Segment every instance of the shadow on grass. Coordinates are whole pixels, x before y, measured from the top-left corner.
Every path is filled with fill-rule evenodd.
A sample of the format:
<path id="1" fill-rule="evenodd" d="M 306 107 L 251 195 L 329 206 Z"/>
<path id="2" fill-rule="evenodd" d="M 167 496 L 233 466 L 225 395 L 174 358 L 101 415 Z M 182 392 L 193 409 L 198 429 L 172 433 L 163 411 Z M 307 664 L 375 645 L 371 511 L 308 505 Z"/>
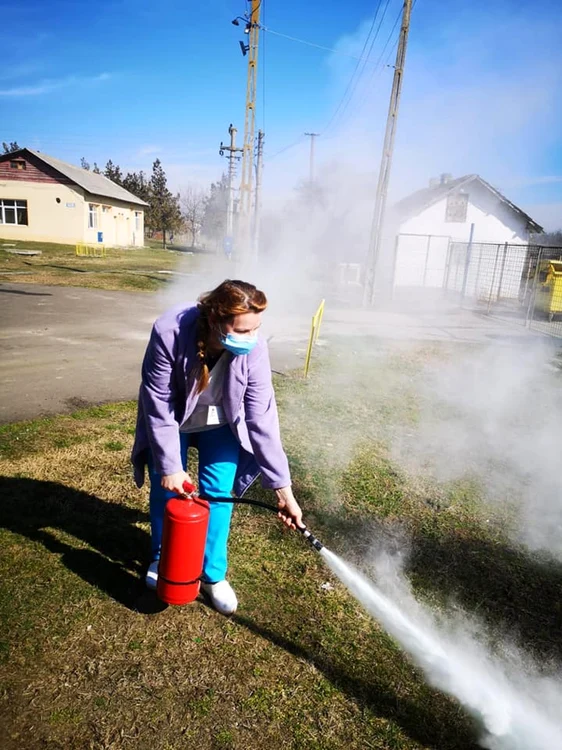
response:
<path id="1" fill-rule="evenodd" d="M 269 626 L 260 625 L 250 618 L 240 615 L 233 615 L 232 620 L 259 636 L 268 640 L 297 658 L 312 664 L 329 680 L 332 685 L 356 702 L 361 709 L 369 709 L 378 717 L 384 717 L 398 724 L 411 739 L 424 745 L 442 750 L 474 750 L 478 748 L 476 727 L 467 719 L 464 729 L 450 725 L 450 706 L 440 702 L 438 706 L 428 703 L 424 704 L 404 697 L 398 697 L 391 685 L 385 683 L 384 676 L 378 677 L 376 662 L 373 663 L 373 680 L 355 676 L 349 666 L 343 663 L 338 663 L 338 654 L 324 652 L 320 646 L 302 645 L 276 631 Z"/>
<path id="2" fill-rule="evenodd" d="M 58 265 L 50 263 L 51 264 L 40 264 L 44 268 L 54 268 L 60 270 L 69 271 L 77 273 L 89 273 L 88 269 L 85 269 L 68 266 L 62 265 Z M 37 268 L 37 264 L 34 264 L 29 262 L 25 262 L 26 264 Z"/>
<path id="3" fill-rule="evenodd" d="M 91 585 L 103 591 L 129 609 L 148 612 L 161 610 L 153 593 L 148 597 L 142 578 L 149 556 L 149 535 L 135 525 L 148 520 L 147 513 L 114 503 L 54 482 L 2 476 L 0 480 L 0 526 L 15 533 L 40 543 L 49 551 L 61 555 L 65 566 Z"/>
<path id="4" fill-rule="evenodd" d="M 449 597 L 479 619 L 495 633 L 510 638 L 540 661 L 547 659 L 562 663 L 562 564 L 488 537 L 478 536 L 443 528 L 425 533 L 422 529 L 412 532 L 402 525 L 386 522 L 369 516 L 322 513 L 312 527 L 327 546 L 357 565 L 372 561 L 378 546 L 390 552 L 408 549 L 405 574 L 415 579 L 417 586 L 423 590 L 436 592 L 445 600 Z"/>
<path id="5" fill-rule="evenodd" d="M 424 579 L 424 584 L 454 596 L 456 601 L 493 628 L 499 627 L 507 637 L 512 637 L 537 659 L 562 661 L 562 566 L 556 562 L 486 539 L 449 534 L 435 538 L 428 536 L 419 536 L 415 539 L 413 553 L 409 561 L 408 572 Z"/>

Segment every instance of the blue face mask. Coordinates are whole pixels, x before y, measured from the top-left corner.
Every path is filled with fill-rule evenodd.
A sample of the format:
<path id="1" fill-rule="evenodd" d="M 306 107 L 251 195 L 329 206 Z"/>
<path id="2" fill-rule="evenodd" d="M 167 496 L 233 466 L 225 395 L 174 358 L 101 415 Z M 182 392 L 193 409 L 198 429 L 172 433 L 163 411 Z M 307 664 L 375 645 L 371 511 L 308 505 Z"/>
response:
<path id="1" fill-rule="evenodd" d="M 258 337 L 257 333 L 253 334 L 238 334 L 229 332 L 226 335 L 221 333 L 220 341 L 223 347 L 228 351 L 235 355 L 244 355 L 249 354 L 256 345 L 258 341 Z"/>

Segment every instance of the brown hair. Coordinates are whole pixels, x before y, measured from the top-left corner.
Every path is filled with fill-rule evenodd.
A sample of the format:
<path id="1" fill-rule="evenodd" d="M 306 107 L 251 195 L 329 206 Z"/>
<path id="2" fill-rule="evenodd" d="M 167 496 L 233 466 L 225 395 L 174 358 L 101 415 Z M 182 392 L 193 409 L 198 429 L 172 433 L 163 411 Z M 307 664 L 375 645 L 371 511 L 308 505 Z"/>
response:
<path id="1" fill-rule="evenodd" d="M 212 333 L 212 327 L 226 323 L 230 323 L 235 316 L 249 312 L 261 313 L 267 306 L 267 300 L 264 293 L 251 284 L 240 280 L 231 280 L 227 279 L 212 291 L 207 292 L 200 296 L 197 305 L 200 312 L 197 329 L 197 355 L 201 368 L 197 378 L 198 382 L 197 393 L 201 393 L 207 386 L 209 379 L 209 370 L 207 362 L 207 346 Z"/>

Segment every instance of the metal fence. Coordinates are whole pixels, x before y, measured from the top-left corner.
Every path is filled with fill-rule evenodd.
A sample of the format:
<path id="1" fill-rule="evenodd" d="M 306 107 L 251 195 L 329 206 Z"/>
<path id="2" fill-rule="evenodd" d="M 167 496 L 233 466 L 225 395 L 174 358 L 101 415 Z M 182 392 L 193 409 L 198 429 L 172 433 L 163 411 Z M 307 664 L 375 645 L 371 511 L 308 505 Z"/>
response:
<path id="1" fill-rule="evenodd" d="M 546 334 L 562 338 L 562 247 L 501 243 L 456 242 L 443 235 L 398 234 L 395 240 L 393 259 L 393 296 L 418 302 L 426 297 L 431 304 L 442 295 L 450 303 L 462 305 L 508 321 L 523 325 Z"/>
<path id="2" fill-rule="evenodd" d="M 527 326 L 532 329 L 553 336 L 562 337 L 562 247 L 551 247 L 535 245 L 451 242 L 448 249 L 443 288 L 449 298 L 458 298 L 461 304 L 472 304 L 475 308 L 488 314 Z"/>

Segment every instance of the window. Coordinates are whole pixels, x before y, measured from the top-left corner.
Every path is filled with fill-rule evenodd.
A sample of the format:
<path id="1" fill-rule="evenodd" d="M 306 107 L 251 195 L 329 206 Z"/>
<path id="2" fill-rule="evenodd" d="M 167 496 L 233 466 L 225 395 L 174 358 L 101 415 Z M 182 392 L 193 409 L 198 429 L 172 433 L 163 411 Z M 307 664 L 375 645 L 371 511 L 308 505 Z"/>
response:
<path id="1" fill-rule="evenodd" d="M 28 217 L 27 200 L 14 200 L 0 199 L 0 224 L 23 225 L 28 225 Z"/>
<path id="2" fill-rule="evenodd" d="M 141 231 L 142 225 L 142 212 L 140 211 L 135 211 L 135 231 Z"/>
<path id="3" fill-rule="evenodd" d="M 98 204 L 89 204 L 88 223 L 88 228 L 93 229 L 97 229 L 98 225 Z"/>
<path id="4" fill-rule="evenodd" d="M 447 195 L 445 222 L 465 223 L 467 219 L 468 195 L 467 193 L 455 193 Z"/>
<path id="5" fill-rule="evenodd" d="M 102 212 L 105 213 L 109 213 L 111 210 L 111 206 L 103 205 L 102 208 Z"/>
<path id="6" fill-rule="evenodd" d="M 10 161 L 10 167 L 11 169 L 24 170 L 26 169 L 26 162 L 23 160 L 14 160 Z"/>

